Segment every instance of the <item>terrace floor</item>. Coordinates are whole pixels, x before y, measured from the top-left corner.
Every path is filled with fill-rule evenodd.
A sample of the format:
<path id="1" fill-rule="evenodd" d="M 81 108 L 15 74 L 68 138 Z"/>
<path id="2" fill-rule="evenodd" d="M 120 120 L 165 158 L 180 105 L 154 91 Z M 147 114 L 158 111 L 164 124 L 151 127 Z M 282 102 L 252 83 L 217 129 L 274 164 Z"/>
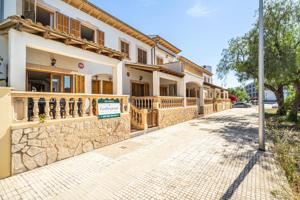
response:
<path id="1" fill-rule="evenodd" d="M 181 199 L 278 199 L 289 197 L 290 190 L 285 177 L 273 158 L 273 154 L 269 151 L 263 152 L 257 151 L 257 112 L 255 108 L 247 109 L 234 109 L 211 115 L 205 118 L 197 119 L 160 130 L 72 158 L 55 163 L 48 166 L 25 173 L 0 181 L 0 199 L 81 199 Z"/>

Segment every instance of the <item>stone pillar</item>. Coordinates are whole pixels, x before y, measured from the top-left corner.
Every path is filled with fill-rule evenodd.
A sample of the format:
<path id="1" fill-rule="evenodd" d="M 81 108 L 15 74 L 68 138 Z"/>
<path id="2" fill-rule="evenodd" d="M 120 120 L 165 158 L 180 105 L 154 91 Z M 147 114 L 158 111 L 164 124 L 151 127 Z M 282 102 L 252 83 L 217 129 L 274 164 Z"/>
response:
<path id="1" fill-rule="evenodd" d="M 21 35 L 23 34 L 22 32 L 18 32 L 14 29 L 10 29 L 8 35 L 8 60 L 9 70 L 8 74 L 9 82 L 9 86 L 18 91 L 24 91 L 26 90 L 25 85 L 26 87 L 26 46 L 23 41 Z"/>
<path id="2" fill-rule="evenodd" d="M 160 96 L 160 79 L 159 72 L 157 71 L 153 71 L 153 96 Z"/>
<path id="3" fill-rule="evenodd" d="M 11 143 L 11 129 L 10 129 L 12 122 L 13 110 L 12 99 L 10 94 L 11 90 L 11 88 L 4 88 L 0 87 L 0 103 L 1 107 L 0 118 L 1 123 L 0 124 L 0 159 L 0 179 L 5 178 L 11 175 Z M 14 156 L 13 159 L 19 161 L 21 161 L 21 157 Z M 24 167 L 20 166 L 20 170 L 24 169 L 22 168 Z M 12 141 L 15 141 L 15 137 L 14 140 Z M 14 134 L 13 137 L 15 136 Z"/>
<path id="4" fill-rule="evenodd" d="M 116 95 L 122 95 L 123 93 L 123 73 L 122 75 L 125 66 L 124 65 L 124 61 L 123 63 L 122 61 L 118 63 L 116 67 L 113 68 L 113 94 Z"/>
<path id="5" fill-rule="evenodd" d="M 92 75 L 85 75 L 85 93 L 88 94 L 92 94 Z"/>

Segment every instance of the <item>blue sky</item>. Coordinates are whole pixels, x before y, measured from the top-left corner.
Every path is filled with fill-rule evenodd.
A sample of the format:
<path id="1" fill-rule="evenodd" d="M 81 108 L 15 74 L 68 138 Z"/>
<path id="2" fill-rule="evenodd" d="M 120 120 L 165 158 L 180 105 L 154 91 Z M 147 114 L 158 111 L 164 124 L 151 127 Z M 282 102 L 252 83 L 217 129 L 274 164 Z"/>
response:
<path id="1" fill-rule="evenodd" d="M 91 2 L 115 16 L 146 34 L 158 34 L 166 39 L 182 50 L 182 55 L 201 65 L 209 65 L 213 66 L 214 72 L 221 57 L 222 48 L 227 48 L 228 40 L 233 37 L 242 35 L 249 30 L 255 19 L 255 14 L 258 7 L 258 0 L 90 0 Z M 217 75 L 214 76 L 214 83 L 227 87 L 240 86 L 232 72 L 227 78 L 225 82 L 217 79 Z"/>

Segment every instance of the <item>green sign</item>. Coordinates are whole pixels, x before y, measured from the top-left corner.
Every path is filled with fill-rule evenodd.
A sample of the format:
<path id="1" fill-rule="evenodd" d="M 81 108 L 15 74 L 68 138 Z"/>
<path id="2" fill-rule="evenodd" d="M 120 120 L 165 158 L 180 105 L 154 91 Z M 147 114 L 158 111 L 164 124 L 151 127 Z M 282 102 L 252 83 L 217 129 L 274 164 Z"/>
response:
<path id="1" fill-rule="evenodd" d="M 103 119 L 116 118 L 121 116 L 120 103 L 119 99 L 98 99 L 98 117 L 99 119 Z"/>

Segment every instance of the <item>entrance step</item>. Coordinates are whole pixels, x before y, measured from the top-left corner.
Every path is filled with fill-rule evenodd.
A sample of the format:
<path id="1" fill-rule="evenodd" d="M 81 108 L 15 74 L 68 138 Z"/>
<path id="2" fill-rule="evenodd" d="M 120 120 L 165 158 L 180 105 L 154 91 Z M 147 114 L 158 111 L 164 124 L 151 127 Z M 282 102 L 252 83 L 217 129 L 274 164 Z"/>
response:
<path id="1" fill-rule="evenodd" d="M 130 138 L 132 138 L 140 136 L 154 131 L 159 130 L 159 127 L 152 127 L 154 128 L 149 128 L 146 130 L 132 130 L 131 135 L 130 133 Z"/>

